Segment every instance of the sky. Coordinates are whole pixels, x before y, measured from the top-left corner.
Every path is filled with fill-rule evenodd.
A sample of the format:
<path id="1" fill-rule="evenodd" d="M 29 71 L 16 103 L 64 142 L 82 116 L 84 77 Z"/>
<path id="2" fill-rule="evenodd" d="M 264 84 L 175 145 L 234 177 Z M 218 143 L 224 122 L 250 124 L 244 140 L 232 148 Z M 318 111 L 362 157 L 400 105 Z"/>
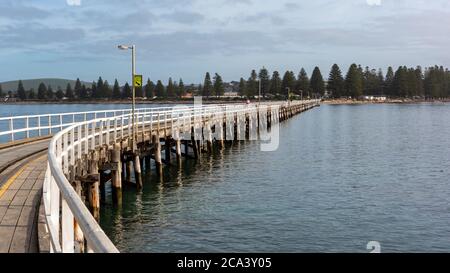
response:
<path id="1" fill-rule="evenodd" d="M 291 70 L 297 73 L 303 66 L 310 75 L 314 66 L 319 66 L 326 78 L 332 64 L 338 63 L 345 74 L 350 63 L 355 63 L 385 70 L 387 66 L 425 66 L 436 65 L 450 66 L 450 0 L 443 0 L 230 0 L 0 0 L 0 81 L 49 77 L 74 79 L 78 77 L 85 81 L 92 81 L 101 76 L 111 82 L 116 78 L 122 83 L 131 79 L 131 52 L 117 50 L 117 44 L 135 44 L 137 55 L 137 73 L 154 80 L 161 79 L 166 82 L 169 77 L 176 79 L 183 78 L 184 83 L 200 83 L 206 71 L 221 74 L 225 81 L 237 80 L 241 77 L 247 78 L 251 70 L 266 67 L 270 72 Z"/>

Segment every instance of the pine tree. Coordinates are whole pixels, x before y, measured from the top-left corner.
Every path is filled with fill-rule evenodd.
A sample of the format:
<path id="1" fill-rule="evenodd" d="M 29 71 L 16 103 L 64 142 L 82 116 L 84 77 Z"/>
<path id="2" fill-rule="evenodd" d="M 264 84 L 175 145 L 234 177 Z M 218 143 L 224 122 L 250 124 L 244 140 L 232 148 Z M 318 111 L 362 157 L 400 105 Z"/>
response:
<path id="1" fill-rule="evenodd" d="M 33 100 L 37 97 L 36 96 L 35 92 L 33 88 L 31 88 L 28 93 L 28 99 Z"/>
<path id="2" fill-rule="evenodd" d="M 208 99 L 212 92 L 212 85 L 211 78 L 209 72 L 207 72 L 205 76 L 202 92 L 202 96 L 206 97 Z"/>
<path id="3" fill-rule="evenodd" d="M 144 96 L 143 92 L 143 88 L 141 87 L 135 86 L 135 94 L 136 98 L 142 98 Z"/>
<path id="4" fill-rule="evenodd" d="M 169 78 L 168 84 L 167 87 L 167 93 L 166 91 L 167 97 L 172 98 L 176 97 L 175 96 L 175 90 L 174 85 L 172 79 L 173 78 Z"/>
<path id="5" fill-rule="evenodd" d="M 122 95 L 123 93 L 123 98 L 127 99 L 132 98 L 132 89 L 128 83 L 127 81 L 126 83 L 123 90 Z"/>
<path id="6" fill-rule="evenodd" d="M 157 97 L 160 98 L 164 98 L 165 96 L 165 88 L 161 81 L 159 80 L 158 80 L 155 88 L 155 92 Z"/>
<path id="7" fill-rule="evenodd" d="M 416 96 L 424 97 L 424 78 L 422 70 L 423 69 L 419 66 L 418 65 L 414 71 L 417 89 L 416 90 Z"/>
<path id="8" fill-rule="evenodd" d="M 56 97 L 56 98 L 60 100 L 64 98 L 64 93 L 61 87 L 59 85 L 58 87 L 55 95 Z"/>
<path id="9" fill-rule="evenodd" d="M 283 77 L 282 83 L 281 86 L 281 90 L 282 94 L 289 95 L 288 92 L 291 93 L 295 93 L 296 85 L 296 81 L 294 73 L 291 71 L 286 71 Z"/>
<path id="10" fill-rule="evenodd" d="M 73 91 L 70 83 L 68 83 L 66 87 L 65 96 L 69 99 L 73 99 L 74 97 L 74 93 Z"/>
<path id="11" fill-rule="evenodd" d="M 261 81 L 261 94 L 264 99 L 269 92 L 270 92 L 270 76 L 268 71 L 264 66 L 259 72 L 258 76 L 260 81 Z"/>
<path id="12" fill-rule="evenodd" d="M 55 94 L 54 93 L 53 89 L 52 89 L 51 85 L 48 85 L 47 90 L 47 99 L 51 100 L 53 99 Z"/>
<path id="13" fill-rule="evenodd" d="M 389 65 L 386 75 L 384 85 L 385 94 L 389 96 L 393 96 L 394 90 L 393 84 L 394 80 L 394 72 L 392 67 L 390 66 Z"/>
<path id="14" fill-rule="evenodd" d="M 99 93 L 100 92 L 98 88 L 97 89 L 97 84 L 94 80 L 91 86 L 91 92 L 90 97 L 93 98 L 98 98 L 99 96 L 98 92 Z M 88 97 L 82 97 L 82 99 L 88 99 Z"/>
<path id="15" fill-rule="evenodd" d="M 258 94 L 258 89 L 257 74 L 255 70 L 252 70 L 251 74 L 247 82 L 247 85 L 246 89 L 247 93 L 247 97 L 251 98 Z"/>
<path id="16" fill-rule="evenodd" d="M 224 93 L 224 89 L 222 77 L 217 73 L 215 73 L 214 80 L 214 84 L 213 86 L 214 90 L 214 94 L 218 97 L 222 96 Z"/>
<path id="17" fill-rule="evenodd" d="M 102 94 L 102 98 L 111 98 L 112 96 L 112 91 L 110 87 L 109 82 L 106 80 L 105 79 L 103 86 L 102 91 L 103 89 Z"/>
<path id="18" fill-rule="evenodd" d="M 363 94 L 368 95 L 375 95 L 379 94 L 380 90 L 380 84 L 378 81 L 379 77 L 378 79 L 377 71 L 366 66 L 366 67 L 363 74 L 363 85 L 364 89 L 363 90 Z"/>
<path id="19" fill-rule="evenodd" d="M 0 85 L 0 98 L 4 97 L 4 95 L 1 84 Z"/>
<path id="20" fill-rule="evenodd" d="M 297 85 L 297 89 L 299 92 L 303 92 L 303 95 L 306 96 L 306 95 L 309 96 L 310 88 L 310 81 L 308 76 L 304 68 L 301 68 L 301 69 L 298 76 Z"/>
<path id="21" fill-rule="evenodd" d="M 19 80 L 17 92 L 18 97 L 22 100 L 26 100 L 27 96 L 26 98 L 26 92 L 24 88 L 23 84 L 21 80 Z"/>
<path id="22" fill-rule="evenodd" d="M 281 79 L 278 71 L 274 71 L 272 75 L 270 86 L 270 94 L 275 95 L 280 94 L 281 92 Z"/>
<path id="23" fill-rule="evenodd" d="M 92 95 L 92 89 L 91 91 L 89 92 L 85 85 L 83 84 L 80 89 L 80 99 L 88 99 L 89 97 L 89 95 L 90 93 L 91 92 Z"/>
<path id="24" fill-rule="evenodd" d="M 310 84 L 311 88 L 313 93 L 319 94 L 322 96 L 324 95 L 325 89 L 325 84 L 321 73 L 319 68 L 317 67 L 315 67 L 312 74 Z"/>
<path id="25" fill-rule="evenodd" d="M 407 73 L 408 75 L 407 68 L 404 66 L 400 66 L 395 73 L 394 77 L 393 86 L 393 94 L 391 94 L 395 97 L 406 97 L 408 94 L 408 78 Z"/>
<path id="26" fill-rule="evenodd" d="M 77 78 L 74 89 L 75 97 L 79 99 L 83 98 L 82 97 L 81 93 L 82 87 L 81 81 Z"/>
<path id="27" fill-rule="evenodd" d="M 363 89 L 363 81 L 362 76 L 357 65 L 353 63 L 350 67 L 346 76 L 345 83 L 345 92 L 347 96 L 350 96 L 354 98 L 357 98 L 362 95 Z"/>
<path id="28" fill-rule="evenodd" d="M 115 80 L 112 93 L 112 97 L 115 99 L 121 99 L 122 96 L 120 87 L 119 83 L 117 79 L 115 79 Z"/>
<path id="29" fill-rule="evenodd" d="M 47 97 L 47 89 L 46 85 L 42 82 L 39 84 L 38 91 L 38 99 L 41 100 L 45 100 Z"/>
<path id="30" fill-rule="evenodd" d="M 385 95 L 385 85 L 383 73 L 381 67 L 378 71 L 377 78 L 378 87 L 378 91 L 377 95 Z"/>
<path id="31" fill-rule="evenodd" d="M 180 78 L 179 82 L 178 91 L 178 97 L 180 98 L 184 96 L 185 96 L 186 92 L 184 84 L 182 79 Z"/>
<path id="32" fill-rule="evenodd" d="M 105 89 L 104 88 L 104 83 L 102 77 L 98 77 L 100 78 L 98 79 L 95 91 L 96 91 L 93 95 L 93 97 L 98 98 L 100 98 L 104 97 L 104 93 L 103 95 Z"/>
<path id="33" fill-rule="evenodd" d="M 155 87 L 154 83 L 149 79 L 148 78 L 147 83 L 144 88 L 145 90 L 145 95 L 148 99 L 152 99 L 154 97 Z"/>
<path id="34" fill-rule="evenodd" d="M 238 92 L 239 96 L 246 96 L 247 92 L 246 87 L 246 82 L 241 76 L 239 84 L 239 88 Z"/>
<path id="35" fill-rule="evenodd" d="M 332 97 L 337 98 L 341 97 L 343 95 L 344 91 L 344 81 L 341 70 L 337 64 L 334 64 L 331 69 L 328 80 L 327 89 L 329 91 L 332 93 Z"/>

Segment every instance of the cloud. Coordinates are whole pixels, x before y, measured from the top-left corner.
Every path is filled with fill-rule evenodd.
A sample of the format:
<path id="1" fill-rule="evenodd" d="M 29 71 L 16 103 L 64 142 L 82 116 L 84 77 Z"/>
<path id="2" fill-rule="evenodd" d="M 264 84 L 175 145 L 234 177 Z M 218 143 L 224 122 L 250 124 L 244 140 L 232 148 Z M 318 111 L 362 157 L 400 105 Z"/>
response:
<path id="1" fill-rule="evenodd" d="M 81 4 L 81 0 L 66 0 L 66 3 L 70 6 L 80 6 Z"/>
<path id="2" fill-rule="evenodd" d="M 382 1 L 380 0 L 366 0 L 366 3 L 370 6 L 380 6 L 382 3 Z"/>

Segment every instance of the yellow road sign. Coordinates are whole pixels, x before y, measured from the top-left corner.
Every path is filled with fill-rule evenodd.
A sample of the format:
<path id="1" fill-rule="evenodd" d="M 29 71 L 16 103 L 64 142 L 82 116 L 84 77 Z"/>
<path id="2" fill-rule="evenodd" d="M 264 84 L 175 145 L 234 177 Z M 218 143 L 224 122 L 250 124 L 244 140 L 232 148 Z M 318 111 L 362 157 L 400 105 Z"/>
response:
<path id="1" fill-rule="evenodd" d="M 134 75 L 134 81 L 135 87 L 142 87 L 142 77 L 143 79 L 142 75 Z"/>

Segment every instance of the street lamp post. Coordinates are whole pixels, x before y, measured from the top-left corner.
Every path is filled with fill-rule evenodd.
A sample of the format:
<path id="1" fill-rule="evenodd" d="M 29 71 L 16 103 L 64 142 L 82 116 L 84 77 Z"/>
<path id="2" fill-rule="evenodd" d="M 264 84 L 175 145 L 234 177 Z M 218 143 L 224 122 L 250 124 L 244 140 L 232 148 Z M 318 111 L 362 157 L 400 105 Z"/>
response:
<path id="1" fill-rule="evenodd" d="M 132 144 L 132 148 L 133 152 L 135 151 L 136 147 L 135 147 L 136 142 L 135 140 L 136 136 L 135 127 L 135 83 L 134 78 L 136 74 L 135 62 L 136 50 L 136 46 L 134 45 L 129 46 L 125 45 L 120 45 L 117 47 L 121 50 L 127 50 L 131 49 L 132 51 Z"/>

